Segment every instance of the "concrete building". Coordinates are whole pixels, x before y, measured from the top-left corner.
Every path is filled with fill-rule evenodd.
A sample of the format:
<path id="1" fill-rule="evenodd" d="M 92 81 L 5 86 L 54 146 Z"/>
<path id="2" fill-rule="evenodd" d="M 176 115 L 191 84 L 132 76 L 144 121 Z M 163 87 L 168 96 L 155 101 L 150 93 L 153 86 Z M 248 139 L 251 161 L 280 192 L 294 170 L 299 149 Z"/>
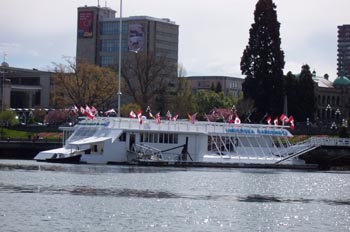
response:
<path id="1" fill-rule="evenodd" d="M 338 63 L 337 74 L 339 76 L 343 76 L 350 77 L 350 24 L 346 25 L 338 26 L 338 52 L 337 65 Z"/>
<path id="2" fill-rule="evenodd" d="M 224 76 L 187 76 L 189 77 L 185 77 L 191 82 L 191 87 L 193 92 L 195 92 L 199 90 L 209 90 L 214 87 L 214 90 L 219 83 L 222 89 L 222 90 L 226 95 L 231 94 L 236 97 L 239 97 L 241 93 L 242 94 L 243 94 L 242 89 L 242 84 L 244 81 L 244 79 L 236 77 Z"/>
<path id="3" fill-rule="evenodd" d="M 317 76 L 315 70 L 313 73 L 313 79 L 315 83 L 315 91 L 314 95 L 316 100 L 317 116 L 317 121 L 329 127 L 332 123 L 336 123 L 338 126 L 350 121 L 349 120 L 350 116 L 350 81 L 347 77 L 343 76 L 337 77 L 332 83 L 328 78 L 328 76 L 321 77 Z"/>
<path id="4" fill-rule="evenodd" d="M 3 62 L 0 69 L 1 81 L 1 106 L 4 107 L 14 108 L 29 109 L 33 108 L 37 106 L 43 108 L 49 108 L 50 104 L 51 80 L 52 73 L 38 70 L 34 69 L 27 69 L 11 67 L 5 62 Z"/>
<path id="5" fill-rule="evenodd" d="M 78 23 L 77 46 L 76 57 L 77 61 L 86 61 L 104 67 L 106 66 L 117 67 L 119 50 L 119 26 L 120 19 L 115 17 L 116 11 L 106 7 L 78 7 Z M 127 56 L 134 55 L 135 52 L 142 52 L 148 54 L 154 54 L 159 57 L 165 57 L 177 67 L 178 59 L 178 48 L 179 26 L 169 19 L 162 19 L 145 16 L 134 16 L 130 17 L 122 18 L 122 61 Z M 174 68 L 173 77 L 177 77 L 177 68 Z"/>

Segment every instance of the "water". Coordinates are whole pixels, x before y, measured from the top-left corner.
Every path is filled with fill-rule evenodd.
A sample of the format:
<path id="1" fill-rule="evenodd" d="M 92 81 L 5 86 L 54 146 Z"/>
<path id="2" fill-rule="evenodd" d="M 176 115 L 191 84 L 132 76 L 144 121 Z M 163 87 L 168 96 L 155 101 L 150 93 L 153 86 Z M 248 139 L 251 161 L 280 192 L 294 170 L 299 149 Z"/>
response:
<path id="1" fill-rule="evenodd" d="M 68 165 L 39 163 L 32 161 L 10 160 L 0 160 L 0 231 L 153 231 L 319 231 L 350 231 L 350 172 L 316 172 L 256 169 L 164 168 L 91 165 Z"/>

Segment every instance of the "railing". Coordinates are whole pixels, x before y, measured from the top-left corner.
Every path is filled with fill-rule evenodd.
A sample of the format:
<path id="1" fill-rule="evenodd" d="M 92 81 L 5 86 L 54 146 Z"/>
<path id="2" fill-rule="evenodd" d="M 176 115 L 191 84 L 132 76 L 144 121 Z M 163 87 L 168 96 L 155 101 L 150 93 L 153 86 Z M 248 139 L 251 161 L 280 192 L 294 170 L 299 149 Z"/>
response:
<path id="1" fill-rule="evenodd" d="M 137 153 L 138 157 L 136 158 L 152 160 L 157 159 L 162 159 L 162 154 L 161 150 L 142 144 L 133 144 L 132 151 L 136 153 Z"/>
<path id="2" fill-rule="evenodd" d="M 301 144 L 308 144 L 316 146 L 341 146 L 350 147 L 350 139 L 346 138 L 338 138 L 320 137 L 312 137 L 308 139 L 296 144 L 296 145 Z"/>
<path id="3" fill-rule="evenodd" d="M 141 125 L 137 119 L 123 118 L 97 118 L 93 120 L 88 120 L 79 122 L 80 125 L 93 126 L 105 126 L 111 128 L 127 129 L 138 130 L 161 131 L 171 131 L 175 132 L 180 131 L 185 131 L 193 133 L 220 134 L 228 134 L 261 135 L 284 136 L 292 136 L 289 131 L 285 130 L 289 126 L 276 126 L 261 124 L 232 124 L 216 122 L 211 122 L 197 121 L 194 123 L 192 123 L 187 120 L 181 120 L 175 121 L 163 120 L 159 125 L 153 119 L 149 119 L 143 120 Z"/>

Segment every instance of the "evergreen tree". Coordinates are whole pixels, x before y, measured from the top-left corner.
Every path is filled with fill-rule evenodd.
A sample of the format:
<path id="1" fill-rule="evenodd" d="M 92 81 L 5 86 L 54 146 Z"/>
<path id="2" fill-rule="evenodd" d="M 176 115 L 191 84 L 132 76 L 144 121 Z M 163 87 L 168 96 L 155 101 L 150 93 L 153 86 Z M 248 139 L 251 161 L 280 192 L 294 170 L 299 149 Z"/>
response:
<path id="1" fill-rule="evenodd" d="M 220 82 L 217 82 L 216 89 L 215 87 L 215 92 L 218 93 L 222 92 L 222 87 Z"/>
<path id="2" fill-rule="evenodd" d="M 243 86 L 244 98 L 251 98 L 255 103 L 258 114 L 255 118 L 260 117 L 267 112 L 271 114 L 280 114 L 283 109 L 283 81 L 284 53 L 281 49 L 281 42 L 279 30 L 280 28 L 280 24 L 277 20 L 276 5 L 270 0 L 259 0 L 256 5 L 256 8 L 254 14 L 254 22 L 250 30 L 250 36 L 248 44 L 245 49 L 241 61 L 241 68 L 242 74 L 246 76 Z"/>
<path id="3" fill-rule="evenodd" d="M 310 118 L 310 120 L 313 120 L 315 111 L 314 87 L 314 82 L 312 79 L 312 73 L 310 72 L 310 68 L 307 64 L 302 66 L 302 68 L 299 79 L 298 88 L 298 94 L 300 110 L 300 116 L 299 120 L 304 121 L 306 121 L 306 118 Z"/>

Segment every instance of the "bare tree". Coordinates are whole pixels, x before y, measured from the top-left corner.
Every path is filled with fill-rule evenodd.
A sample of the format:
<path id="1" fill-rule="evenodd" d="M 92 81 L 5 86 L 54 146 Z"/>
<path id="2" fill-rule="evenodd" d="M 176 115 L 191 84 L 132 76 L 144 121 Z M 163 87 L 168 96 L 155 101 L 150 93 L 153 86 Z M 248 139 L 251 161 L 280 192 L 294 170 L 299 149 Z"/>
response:
<path id="1" fill-rule="evenodd" d="M 56 103 L 56 107 L 65 107 L 73 104 L 78 106 L 93 105 L 93 106 L 105 109 L 110 107 L 115 99 L 117 92 L 117 81 L 116 74 L 108 68 L 103 68 L 92 64 L 82 63 L 75 64 L 74 62 L 67 60 L 68 65 L 56 64 L 54 79 L 54 100 Z"/>
<path id="2" fill-rule="evenodd" d="M 167 99 L 168 95 L 176 80 L 176 66 L 165 57 L 156 56 L 152 53 L 138 52 L 129 54 L 123 63 L 122 70 L 122 76 L 125 82 L 125 93 L 133 98 L 136 103 L 140 104 L 143 109 L 149 106 L 159 109 L 163 108 Z"/>

